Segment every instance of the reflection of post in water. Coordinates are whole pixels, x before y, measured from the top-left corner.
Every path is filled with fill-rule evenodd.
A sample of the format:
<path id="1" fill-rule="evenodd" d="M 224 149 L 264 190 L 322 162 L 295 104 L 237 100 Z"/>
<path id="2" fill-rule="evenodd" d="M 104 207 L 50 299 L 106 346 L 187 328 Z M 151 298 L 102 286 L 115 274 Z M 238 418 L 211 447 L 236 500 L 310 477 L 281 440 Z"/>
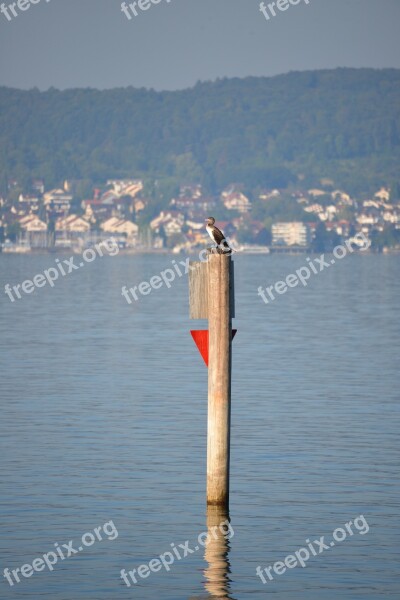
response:
<path id="1" fill-rule="evenodd" d="M 230 593 L 230 565 L 228 556 L 230 547 L 229 539 L 232 537 L 232 529 L 229 522 L 229 512 L 220 506 L 209 505 L 207 508 L 207 514 L 208 542 L 205 549 L 205 559 L 209 566 L 206 568 L 204 573 L 206 578 L 205 587 L 210 594 L 212 598 L 228 600 L 232 600 Z"/>

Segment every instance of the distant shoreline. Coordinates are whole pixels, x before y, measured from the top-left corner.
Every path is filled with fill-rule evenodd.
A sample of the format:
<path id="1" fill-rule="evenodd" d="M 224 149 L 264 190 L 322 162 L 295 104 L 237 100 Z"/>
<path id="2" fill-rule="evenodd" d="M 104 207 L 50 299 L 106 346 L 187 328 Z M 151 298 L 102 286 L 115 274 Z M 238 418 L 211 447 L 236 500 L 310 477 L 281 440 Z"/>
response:
<path id="1" fill-rule="evenodd" d="M 270 253 L 262 252 L 246 252 L 236 251 L 234 256 L 255 256 L 259 255 L 268 256 L 300 256 L 306 254 L 312 256 L 317 256 L 324 254 L 328 256 L 332 254 L 332 251 L 319 252 L 315 252 L 308 249 L 300 250 L 295 250 L 285 249 L 279 250 L 271 249 Z M 120 249 L 119 255 L 124 256 L 142 256 L 146 255 L 175 256 L 195 256 L 199 253 L 196 251 L 178 253 L 164 249 L 156 250 L 124 250 Z M 24 253 L 14 252 L 0 252 L 0 256 L 23 256 L 25 257 L 49 255 L 63 256 L 80 255 L 80 253 L 67 252 L 66 250 L 54 251 L 39 249 Z M 368 250 L 357 254 L 368 255 L 396 255 L 400 254 L 400 248 L 396 249 L 386 248 L 381 251 Z"/>

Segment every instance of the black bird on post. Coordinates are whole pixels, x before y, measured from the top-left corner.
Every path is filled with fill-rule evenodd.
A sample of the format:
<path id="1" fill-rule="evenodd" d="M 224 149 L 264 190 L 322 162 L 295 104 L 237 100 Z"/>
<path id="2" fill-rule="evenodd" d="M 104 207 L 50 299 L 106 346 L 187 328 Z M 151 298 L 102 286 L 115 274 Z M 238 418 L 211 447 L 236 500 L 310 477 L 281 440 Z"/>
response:
<path id="1" fill-rule="evenodd" d="M 209 235 L 213 241 L 217 246 L 217 253 L 226 254 L 230 254 L 234 251 L 230 247 L 223 233 L 214 225 L 216 220 L 212 217 L 208 217 L 206 220 L 207 226 L 206 224 L 206 229 Z"/>

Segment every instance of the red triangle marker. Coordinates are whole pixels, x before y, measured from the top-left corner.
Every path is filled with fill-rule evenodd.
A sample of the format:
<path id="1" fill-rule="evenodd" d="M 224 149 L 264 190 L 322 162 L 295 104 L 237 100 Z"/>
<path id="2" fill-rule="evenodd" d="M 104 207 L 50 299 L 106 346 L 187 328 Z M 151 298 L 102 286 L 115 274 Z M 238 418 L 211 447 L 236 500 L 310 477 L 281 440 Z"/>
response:
<path id="1" fill-rule="evenodd" d="M 207 367 L 208 367 L 209 355 L 209 334 L 208 330 L 191 330 L 190 332 L 197 347 Z M 237 332 L 237 329 L 232 329 L 232 341 L 235 336 Z"/>

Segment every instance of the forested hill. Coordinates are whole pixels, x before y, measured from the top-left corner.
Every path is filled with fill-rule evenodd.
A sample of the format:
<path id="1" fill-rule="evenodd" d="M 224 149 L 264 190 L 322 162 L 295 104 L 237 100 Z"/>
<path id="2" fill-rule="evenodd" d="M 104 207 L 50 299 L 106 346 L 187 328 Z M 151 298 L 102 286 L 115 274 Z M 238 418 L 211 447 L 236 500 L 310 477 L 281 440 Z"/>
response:
<path id="1" fill-rule="evenodd" d="M 299 72 L 268 78 L 223 79 L 212 83 L 199 83 L 194 88 L 173 92 L 156 92 L 152 90 L 129 88 L 98 91 L 93 89 L 49 90 L 45 92 L 0 88 L 0 173 L 2 186 L 7 177 L 25 181 L 34 177 L 44 178 L 48 187 L 68 178 L 100 183 L 108 178 L 149 176 L 202 182 L 212 191 L 234 181 L 254 186 L 283 187 L 301 177 L 305 183 L 314 184 L 322 177 L 333 178 L 336 184 L 354 192 L 365 190 L 371 185 L 399 183 L 400 131 L 400 69 L 337 69 L 328 71 Z"/>

